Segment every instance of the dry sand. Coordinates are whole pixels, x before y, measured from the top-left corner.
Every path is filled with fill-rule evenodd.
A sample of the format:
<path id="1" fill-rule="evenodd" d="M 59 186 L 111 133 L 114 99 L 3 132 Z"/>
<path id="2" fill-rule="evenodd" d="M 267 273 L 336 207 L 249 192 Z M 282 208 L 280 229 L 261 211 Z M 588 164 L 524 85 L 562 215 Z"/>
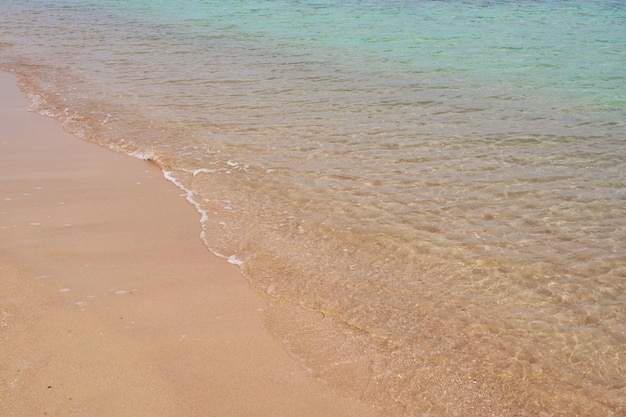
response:
<path id="1" fill-rule="evenodd" d="M 57 121 L 27 112 L 28 104 L 12 75 L 0 72 L 0 414 L 4 416 L 98 416 L 190 416 L 373 416 L 372 409 L 344 397 L 312 378 L 262 327 L 263 298 L 253 292 L 235 267 L 209 253 L 199 238 L 199 216 L 174 185 L 165 180 L 156 166 L 80 141 L 65 132 Z"/>

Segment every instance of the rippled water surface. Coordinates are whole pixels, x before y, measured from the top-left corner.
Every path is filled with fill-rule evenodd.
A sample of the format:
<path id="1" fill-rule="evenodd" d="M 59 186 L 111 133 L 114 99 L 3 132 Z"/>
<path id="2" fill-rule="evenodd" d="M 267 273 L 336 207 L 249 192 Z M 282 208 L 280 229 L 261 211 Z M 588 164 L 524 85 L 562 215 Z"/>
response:
<path id="1" fill-rule="evenodd" d="M 313 375 L 380 408 L 385 416 L 626 416 L 626 71 L 626 4 L 621 1 L 343 1 L 172 1 L 4 0 L 0 5 L 0 67 L 18 74 L 37 111 L 61 119 L 67 129 L 83 138 L 158 163 L 169 178 L 185 189 L 202 215 L 203 237 L 210 250 L 240 264 L 249 281 L 270 299 L 267 325 Z"/>

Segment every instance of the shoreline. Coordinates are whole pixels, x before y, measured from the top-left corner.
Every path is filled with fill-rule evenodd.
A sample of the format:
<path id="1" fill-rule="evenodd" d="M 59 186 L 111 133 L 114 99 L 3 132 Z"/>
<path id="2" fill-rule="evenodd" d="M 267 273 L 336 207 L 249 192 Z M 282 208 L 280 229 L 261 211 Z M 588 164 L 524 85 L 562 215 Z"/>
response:
<path id="1" fill-rule="evenodd" d="M 309 376 L 305 370 L 261 324 L 266 302 L 248 286 L 237 267 L 211 254 L 199 238 L 199 214 L 155 165 L 79 140 L 62 129 L 58 121 L 28 112 L 28 103 L 12 74 L 0 72 L 0 227 L 0 380 L 1 415 L 128 416 L 375 416 L 370 407 L 347 398 Z"/>

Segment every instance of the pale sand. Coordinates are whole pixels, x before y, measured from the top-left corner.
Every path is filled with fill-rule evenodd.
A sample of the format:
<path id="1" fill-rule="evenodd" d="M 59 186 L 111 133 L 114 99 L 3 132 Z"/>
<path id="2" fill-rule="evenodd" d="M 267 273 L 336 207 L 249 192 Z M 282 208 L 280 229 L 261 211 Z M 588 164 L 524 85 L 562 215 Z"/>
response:
<path id="1" fill-rule="evenodd" d="M 374 416 L 372 409 L 344 397 L 314 379 L 262 328 L 263 299 L 251 290 L 236 267 L 210 255 L 199 238 L 199 215 L 154 165 L 80 141 L 63 131 L 58 122 L 26 111 L 28 106 L 12 75 L 0 72 L 0 412 L 1 416 L 117 416 L 190 416 Z"/>

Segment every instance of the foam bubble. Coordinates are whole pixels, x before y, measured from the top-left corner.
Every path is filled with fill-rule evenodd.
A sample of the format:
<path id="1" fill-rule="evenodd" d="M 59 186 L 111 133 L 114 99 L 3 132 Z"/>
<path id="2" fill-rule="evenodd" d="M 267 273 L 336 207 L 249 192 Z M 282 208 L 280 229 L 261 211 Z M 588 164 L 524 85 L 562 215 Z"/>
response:
<path id="1" fill-rule="evenodd" d="M 244 263 L 243 261 L 238 259 L 235 255 L 232 255 L 227 258 L 227 262 L 231 264 L 237 265 L 240 267 L 241 267 L 245 264 Z"/>
<path id="2" fill-rule="evenodd" d="M 156 160 L 154 153 L 150 152 L 136 151 L 134 151 L 129 153 L 129 155 L 138 159 L 146 161 L 152 160 Z"/>

